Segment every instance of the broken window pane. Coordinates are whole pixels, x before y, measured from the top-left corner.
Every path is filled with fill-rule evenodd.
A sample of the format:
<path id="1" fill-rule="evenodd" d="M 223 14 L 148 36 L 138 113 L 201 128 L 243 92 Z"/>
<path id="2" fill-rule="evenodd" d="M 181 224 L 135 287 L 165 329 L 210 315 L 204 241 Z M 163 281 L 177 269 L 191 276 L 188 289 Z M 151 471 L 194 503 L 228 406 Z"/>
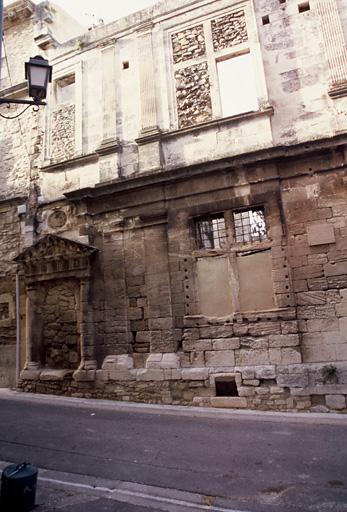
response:
<path id="1" fill-rule="evenodd" d="M 233 212 L 236 242 L 246 243 L 267 240 L 267 232 L 264 213 L 264 208 L 253 208 L 251 209 L 238 212 Z"/>
<path id="2" fill-rule="evenodd" d="M 226 230 L 224 216 L 223 214 L 216 214 L 196 220 L 195 224 L 196 230 L 196 237 L 199 250 L 200 249 L 217 249 L 222 248 L 225 244 L 227 235 Z"/>

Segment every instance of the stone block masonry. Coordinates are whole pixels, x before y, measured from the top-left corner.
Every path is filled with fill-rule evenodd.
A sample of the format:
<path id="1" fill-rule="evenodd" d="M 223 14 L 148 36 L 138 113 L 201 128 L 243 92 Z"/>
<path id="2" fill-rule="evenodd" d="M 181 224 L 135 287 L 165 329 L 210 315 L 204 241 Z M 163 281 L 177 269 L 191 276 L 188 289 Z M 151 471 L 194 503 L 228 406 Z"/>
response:
<path id="1" fill-rule="evenodd" d="M 2 124 L 0 232 L 0 354 L 2 369 L 12 357 L 15 337 L 15 267 L 12 261 L 20 252 L 25 271 L 21 276 L 22 358 L 21 389 L 128 400 L 277 410 L 346 411 L 347 323 L 347 211 L 346 204 L 347 124 L 344 106 L 345 83 L 331 91 L 333 52 L 345 51 L 344 27 L 336 22 L 339 14 L 344 25 L 347 11 L 338 0 L 329 0 L 328 11 L 319 0 L 305 12 L 294 2 L 266 1 L 167 1 L 60 45 L 59 38 L 47 50 L 55 65 L 54 104 L 47 109 Z M 18 0 L 15 7 L 18 17 L 6 17 L 15 79 L 20 81 L 17 45 L 23 51 L 23 38 L 32 38 L 35 16 L 23 19 L 29 2 Z M 50 234 L 65 238 L 62 250 L 51 257 L 49 245 L 25 259 L 26 249 Z M 229 90 L 224 70 L 238 69 Z M 242 102 L 242 86 L 250 86 L 252 101 Z M 78 242 L 67 261 L 67 240 Z M 32 40 L 32 44 L 49 44 L 49 38 Z M 23 85 L 13 83 L 19 96 Z M 35 292 L 42 292 L 39 304 Z"/>

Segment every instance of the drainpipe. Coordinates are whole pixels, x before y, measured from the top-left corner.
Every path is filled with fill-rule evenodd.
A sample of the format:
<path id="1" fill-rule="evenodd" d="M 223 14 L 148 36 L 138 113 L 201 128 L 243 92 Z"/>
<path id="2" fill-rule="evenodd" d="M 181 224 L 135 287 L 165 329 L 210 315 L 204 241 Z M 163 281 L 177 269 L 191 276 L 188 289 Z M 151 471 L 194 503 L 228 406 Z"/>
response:
<path id="1" fill-rule="evenodd" d="M 21 322 L 20 315 L 20 297 L 19 274 L 19 270 L 16 273 L 16 372 L 15 377 L 16 387 L 18 387 L 20 368 L 20 345 L 21 331 L 20 326 Z"/>

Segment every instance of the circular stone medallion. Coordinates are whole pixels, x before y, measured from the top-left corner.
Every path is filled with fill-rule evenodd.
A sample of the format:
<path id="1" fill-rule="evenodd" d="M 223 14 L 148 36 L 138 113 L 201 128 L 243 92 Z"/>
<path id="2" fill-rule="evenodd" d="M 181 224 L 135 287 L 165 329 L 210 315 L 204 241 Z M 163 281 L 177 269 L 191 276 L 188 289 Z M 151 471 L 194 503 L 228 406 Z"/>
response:
<path id="1" fill-rule="evenodd" d="M 54 228 L 54 229 L 63 227 L 67 221 L 67 216 L 65 212 L 61 210 L 56 210 L 48 216 L 48 223 L 49 227 Z"/>

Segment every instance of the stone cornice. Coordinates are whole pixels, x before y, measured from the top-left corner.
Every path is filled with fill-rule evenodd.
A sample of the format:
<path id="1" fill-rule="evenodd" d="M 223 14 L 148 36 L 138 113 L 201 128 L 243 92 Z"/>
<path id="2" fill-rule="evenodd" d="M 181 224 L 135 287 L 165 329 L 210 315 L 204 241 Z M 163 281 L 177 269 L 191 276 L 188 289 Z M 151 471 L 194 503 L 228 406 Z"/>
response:
<path id="1" fill-rule="evenodd" d="M 96 198 L 137 189 L 142 189 L 149 186 L 163 185 L 212 173 L 242 166 L 256 164 L 260 162 L 271 162 L 275 163 L 284 158 L 304 158 L 310 155 L 324 151 L 329 151 L 333 148 L 343 147 L 347 147 L 347 132 L 333 137 L 311 141 L 304 142 L 290 146 L 279 146 L 266 148 L 259 150 L 217 160 L 186 166 L 179 167 L 148 173 L 139 174 L 125 178 L 120 178 L 106 183 L 99 184 L 94 187 L 89 187 L 65 193 L 64 196 L 71 201 Z"/>
<path id="2" fill-rule="evenodd" d="M 77 156 L 71 159 L 60 162 L 49 164 L 42 166 L 40 170 L 43 172 L 58 172 L 64 170 L 68 168 L 71 169 L 77 166 L 84 165 L 91 163 L 94 163 L 98 161 L 98 154 L 95 152 L 89 154 Z"/>
<path id="3" fill-rule="evenodd" d="M 31 16 L 34 12 L 36 7 L 34 3 L 30 0 L 17 0 L 4 8 L 3 16 L 4 28 L 5 30 L 15 23 Z"/>
<path id="4" fill-rule="evenodd" d="M 17 94 L 22 93 L 27 91 L 28 85 L 27 81 L 25 81 L 10 87 L 0 90 L 0 97 L 4 97 L 11 96 Z"/>

